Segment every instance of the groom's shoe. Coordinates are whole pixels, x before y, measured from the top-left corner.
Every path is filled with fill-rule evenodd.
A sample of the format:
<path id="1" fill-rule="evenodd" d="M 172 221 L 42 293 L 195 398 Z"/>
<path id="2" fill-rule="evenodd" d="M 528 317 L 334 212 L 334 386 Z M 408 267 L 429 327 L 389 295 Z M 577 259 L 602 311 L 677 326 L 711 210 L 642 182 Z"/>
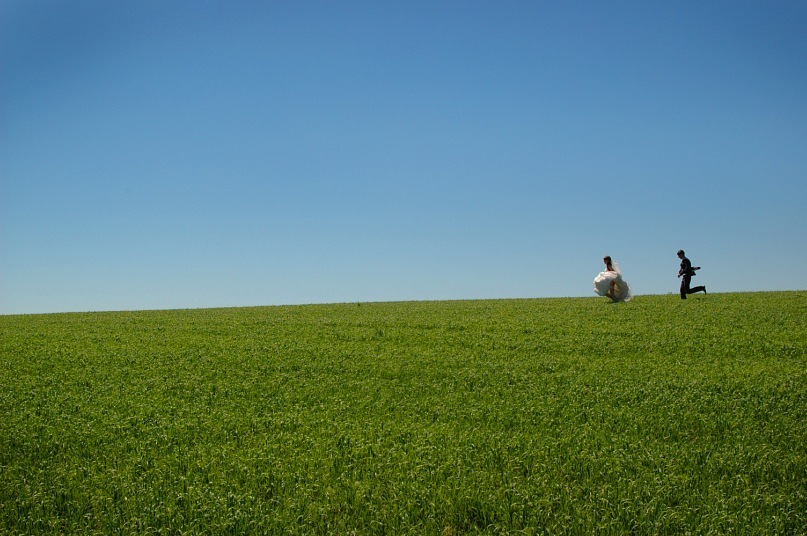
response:
<path id="1" fill-rule="evenodd" d="M 705 286 L 704 285 L 703 292 L 705 294 L 707 294 L 707 291 Z"/>

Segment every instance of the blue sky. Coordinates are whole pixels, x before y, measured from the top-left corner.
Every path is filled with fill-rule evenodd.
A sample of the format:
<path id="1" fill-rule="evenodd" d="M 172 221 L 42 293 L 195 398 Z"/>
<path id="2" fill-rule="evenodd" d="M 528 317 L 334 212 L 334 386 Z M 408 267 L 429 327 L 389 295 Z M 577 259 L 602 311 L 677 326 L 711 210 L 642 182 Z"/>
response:
<path id="1" fill-rule="evenodd" d="M 713 292 L 805 289 L 807 254 L 807 6 L 803 1 L 628 2 L 458 1 L 86 1 L 6 0 L 0 4 L 0 314 L 405 300 L 593 296 L 592 282 L 606 253 L 619 261 L 636 295 L 677 292 L 678 248 L 703 268 L 697 279 Z"/>

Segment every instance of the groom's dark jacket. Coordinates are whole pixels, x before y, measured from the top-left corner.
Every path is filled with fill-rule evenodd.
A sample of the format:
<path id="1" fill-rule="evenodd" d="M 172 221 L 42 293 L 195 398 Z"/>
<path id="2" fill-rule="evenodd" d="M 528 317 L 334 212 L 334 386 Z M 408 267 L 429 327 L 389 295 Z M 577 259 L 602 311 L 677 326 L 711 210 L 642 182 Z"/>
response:
<path id="1" fill-rule="evenodd" d="M 687 257 L 683 257 L 680 265 L 679 276 L 690 276 L 695 275 L 695 271 L 692 269 L 691 262 Z"/>

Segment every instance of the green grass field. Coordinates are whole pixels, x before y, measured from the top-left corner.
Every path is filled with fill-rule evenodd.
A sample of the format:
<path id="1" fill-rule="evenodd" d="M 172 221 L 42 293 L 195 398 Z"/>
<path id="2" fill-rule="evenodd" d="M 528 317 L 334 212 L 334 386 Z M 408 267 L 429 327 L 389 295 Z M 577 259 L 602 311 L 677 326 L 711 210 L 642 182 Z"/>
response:
<path id="1" fill-rule="evenodd" d="M 565 534 L 805 534 L 807 524 L 807 291 L 698 295 L 682 302 L 676 295 L 641 296 L 626 304 L 612 304 L 601 298 L 381 303 L 111 313 L 0 316 L 0 533 L 321 534 L 441 534 L 484 533 Z"/>

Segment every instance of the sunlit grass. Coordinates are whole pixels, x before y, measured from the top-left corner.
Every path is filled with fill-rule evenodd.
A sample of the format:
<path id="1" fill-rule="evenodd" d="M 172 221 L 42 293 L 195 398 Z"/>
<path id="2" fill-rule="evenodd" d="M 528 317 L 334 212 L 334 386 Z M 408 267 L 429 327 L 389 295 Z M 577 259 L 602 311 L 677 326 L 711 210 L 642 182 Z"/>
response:
<path id="1" fill-rule="evenodd" d="M 640 296 L 625 305 L 597 299 L 562 299 L 386 303 L 204 310 L 13 316 L 0 318 L 0 533 L 321 533 L 454 534 L 472 532 L 511 533 L 693 533 L 796 534 L 807 532 L 807 292 L 697 295 L 684 303 L 675 296 Z"/>

